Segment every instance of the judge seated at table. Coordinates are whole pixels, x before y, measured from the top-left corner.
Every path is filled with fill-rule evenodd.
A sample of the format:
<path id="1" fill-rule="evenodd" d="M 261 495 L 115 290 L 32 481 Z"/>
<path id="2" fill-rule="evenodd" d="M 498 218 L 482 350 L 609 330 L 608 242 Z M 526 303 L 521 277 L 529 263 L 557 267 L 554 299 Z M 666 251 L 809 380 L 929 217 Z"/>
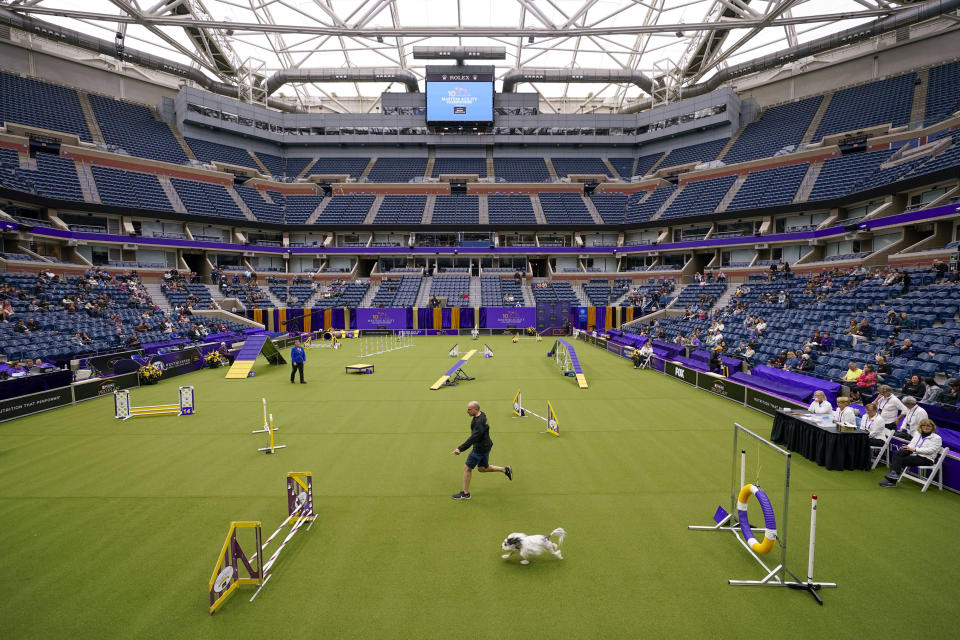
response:
<path id="1" fill-rule="evenodd" d="M 862 416 L 860 426 L 861 430 L 867 431 L 869 442 L 871 446 L 883 446 L 886 429 L 885 421 L 878 412 L 876 403 L 871 402 L 865 405 L 866 414 Z"/>
<path id="2" fill-rule="evenodd" d="M 826 399 L 825 393 L 821 390 L 814 391 L 813 400 L 809 406 L 808 411 L 815 414 L 829 414 L 833 412 L 833 408 Z"/>
<path id="3" fill-rule="evenodd" d="M 843 396 L 837 397 L 837 408 L 834 412 L 834 420 L 838 423 L 856 426 L 857 424 L 857 418 L 855 410 L 850 405 L 851 402 L 849 397 Z"/>
<path id="4" fill-rule="evenodd" d="M 896 487 L 899 480 L 905 468 L 912 466 L 922 466 L 931 465 L 939 454 L 942 447 L 942 439 L 936 432 L 936 427 L 933 421 L 929 419 L 919 421 L 918 429 L 908 445 L 903 446 L 892 454 L 890 464 L 891 470 L 879 484 L 883 487 Z"/>

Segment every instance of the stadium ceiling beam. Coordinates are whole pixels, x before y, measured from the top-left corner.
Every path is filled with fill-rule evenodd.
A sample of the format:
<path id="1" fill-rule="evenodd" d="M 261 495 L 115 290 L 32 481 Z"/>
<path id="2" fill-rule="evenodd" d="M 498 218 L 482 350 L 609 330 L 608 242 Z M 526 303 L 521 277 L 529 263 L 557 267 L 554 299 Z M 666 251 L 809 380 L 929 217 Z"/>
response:
<path id="1" fill-rule="evenodd" d="M 148 16 L 140 14 L 136 17 L 40 6 L 10 6 L 9 8 L 21 14 L 50 15 L 75 19 L 113 23 L 123 22 L 140 24 L 148 28 L 162 26 L 227 29 L 237 32 L 264 33 L 289 33 L 335 37 L 458 37 L 469 38 L 514 37 L 559 38 L 608 35 L 673 34 L 678 31 L 691 32 L 709 32 L 721 27 L 727 29 L 749 29 L 759 27 L 781 28 L 788 25 L 856 20 L 881 16 L 885 17 L 907 10 L 909 6 L 892 9 L 870 9 L 823 14 L 779 18 L 771 21 L 762 18 L 727 19 L 717 22 L 654 24 L 619 26 L 573 27 L 562 29 L 555 26 L 546 28 L 519 27 L 469 26 L 456 29 L 449 26 L 415 26 L 364 28 L 356 29 L 346 26 L 260 24 L 256 23 L 213 20 L 198 21 L 194 19 L 169 16 Z M 531 0 L 517 0 L 530 8 Z"/>

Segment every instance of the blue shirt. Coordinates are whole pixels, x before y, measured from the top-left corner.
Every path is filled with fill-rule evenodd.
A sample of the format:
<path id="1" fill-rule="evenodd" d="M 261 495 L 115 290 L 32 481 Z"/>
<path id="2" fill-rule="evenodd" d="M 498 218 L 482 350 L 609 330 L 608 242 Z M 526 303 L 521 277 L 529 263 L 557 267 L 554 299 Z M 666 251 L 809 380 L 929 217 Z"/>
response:
<path id="1" fill-rule="evenodd" d="M 293 363 L 301 363 L 305 362 L 305 351 L 303 347 L 294 346 L 291 351 L 291 358 Z"/>

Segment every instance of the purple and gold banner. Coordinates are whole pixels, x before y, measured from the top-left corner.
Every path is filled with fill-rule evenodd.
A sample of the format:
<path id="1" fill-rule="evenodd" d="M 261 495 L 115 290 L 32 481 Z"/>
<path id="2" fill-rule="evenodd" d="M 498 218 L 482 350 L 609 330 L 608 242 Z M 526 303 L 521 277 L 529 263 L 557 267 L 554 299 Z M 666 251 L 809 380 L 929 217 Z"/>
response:
<path id="1" fill-rule="evenodd" d="M 376 329 L 380 329 L 397 330 L 410 328 L 408 318 L 408 310 L 403 308 L 358 308 L 356 311 L 356 328 L 361 330 Z"/>
<path id="2" fill-rule="evenodd" d="M 481 328 L 494 329 L 505 329 L 514 328 L 523 329 L 529 327 L 536 326 L 536 307 L 482 307 L 480 311 L 481 321 Z"/>

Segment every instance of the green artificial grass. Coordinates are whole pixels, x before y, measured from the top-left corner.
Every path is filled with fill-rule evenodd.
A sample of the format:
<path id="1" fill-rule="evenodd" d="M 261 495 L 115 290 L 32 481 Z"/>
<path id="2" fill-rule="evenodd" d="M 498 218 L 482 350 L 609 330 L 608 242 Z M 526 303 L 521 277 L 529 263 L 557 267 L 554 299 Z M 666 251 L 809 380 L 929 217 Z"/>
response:
<path id="1" fill-rule="evenodd" d="M 465 368 L 477 380 L 432 392 L 428 387 L 455 362 L 447 354 L 453 338 L 417 338 L 415 347 L 363 359 L 350 339 L 341 350 L 309 349 L 305 385 L 288 383 L 289 369 L 258 362 L 254 379 L 225 381 L 225 370 L 203 371 L 131 392 L 134 406 L 175 402 L 180 383 L 196 387 L 196 416 L 115 420 L 110 397 L 0 425 L 0 517 L 3 539 L 0 627 L 3 638 L 261 638 L 266 637 L 411 638 L 778 637 L 947 637 L 960 606 L 955 588 L 960 548 L 950 540 L 960 525 L 959 496 L 933 490 L 923 496 L 912 482 L 890 491 L 877 488 L 882 472 L 831 472 L 795 456 L 788 533 L 791 569 L 806 576 L 810 492 L 820 494 L 816 578 L 840 584 L 822 592 L 826 605 L 819 608 L 807 594 L 783 589 L 727 586 L 727 578 L 758 579 L 764 574 L 729 533 L 687 531 L 687 524 L 710 524 L 717 504 L 728 505 L 733 421 L 769 436 L 771 418 L 646 370 L 583 343 L 576 348 L 591 388 L 582 391 L 544 356 L 552 343 L 487 338 L 495 358 L 474 357 Z M 253 587 L 243 587 L 211 618 L 206 586 L 231 520 L 261 520 L 265 539 L 286 516 L 285 475 L 287 471 L 312 471 L 318 520 L 310 532 L 302 529 L 282 553 L 269 584 L 252 605 Z M 490 419 L 494 443 L 491 464 L 514 466 L 517 477 L 475 473 L 470 502 L 454 502 L 465 457 L 450 454 L 469 434 L 466 402 L 476 399 Z M 560 525 L 567 530 L 563 561 L 541 557 L 528 566 L 500 559 L 500 543 L 509 532 L 547 533 Z M 560 419 L 561 438 L 543 434 L 543 421 L 511 418 L 511 401 L 521 388 L 525 405 L 540 414 L 550 399 Z M 285 448 L 272 456 L 259 453 L 260 397 L 266 397 Z M 775 458 L 762 454 L 758 480 L 769 489 L 779 519 L 782 475 Z M 346 375 L 342 366 L 364 360 L 376 364 L 375 375 Z M 749 451 L 748 480 L 756 480 L 755 451 Z M 481 344 L 460 337 L 461 350 Z"/>

